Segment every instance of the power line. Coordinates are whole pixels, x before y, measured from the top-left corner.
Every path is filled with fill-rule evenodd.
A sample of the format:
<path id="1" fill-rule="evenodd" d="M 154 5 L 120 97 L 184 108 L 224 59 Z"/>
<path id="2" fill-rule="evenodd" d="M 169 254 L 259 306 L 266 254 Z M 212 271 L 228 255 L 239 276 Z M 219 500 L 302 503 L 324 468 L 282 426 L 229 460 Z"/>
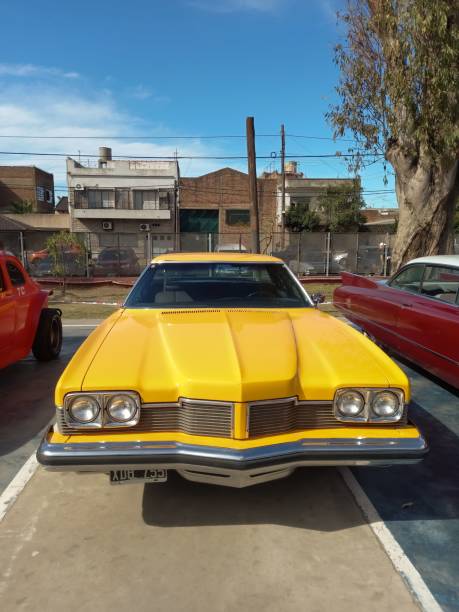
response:
<path id="1" fill-rule="evenodd" d="M 120 140 L 132 140 L 136 139 L 147 140 L 206 140 L 229 139 L 246 139 L 245 135 L 230 134 L 222 135 L 126 135 L 89 135 L 85 136 L 79 135 L 47 135 L 1 134 L 0 138 L 10 139 L 27 139 L 50 140 L 70 140 L 74 139 L 85 140 L 101 140 L 105 139 Z M 301 138 L 304 139 L 347 142 L 357 142 L 352 139 L 337 138 L 322 136 L 295 134 L 286 134 L 287 137 Z M 257 134 L 256 138 L 278 138 L 279 134 Z"/>
<path id="2" fill-rule="evenodd" d="M 309 184 L 308 188 L 314 190 L 320 190 L 320 197 L 326 196 L 343 195 L 343 196 L 356 194 L 369 195 L 374 195 L 393 194 L 396 190 L 386 189 L 370 189 L 366 190 L 350 189 L 344 192 L 337 189 L 333 190 L 329 188 L 317 187 Z M 240 188 L 209 188 L 179 185 L 177 188 L 183 191 L 188 191 L 196 193 L 207 193 L 219 195 L 227 195 L 248 194 L 248 190 Z M 263 188 L 259 188 L 256 193 L 266 196 L 279 196 L 281 191 L 271 191 Z M 8 186 L 11 189 L 17 188 L 34 190 L 36 186 L 16 184 Z M 54 185 L 54 192 L 67 192 L 70 188 L 63 185 Z M 353 181 L 356 179 L 350 178 L 332 179 L 304 179 L 308 180 Z M 158 185 L 143 185 L 142 190 L 154 190 L 158 189 Z M 86 189 L 99 189 L 98 187 L 86 186 Z M 311 197 L 319 197 L 314 193 L 310 193 Z M 117 188 L 116 187 L 104 189 L 110 191 Z M 3 186 L 0 182 L 0 192 Z M 120 189 L 125 189 L 121 186 Z"/>
<path id="3" fill-rule="evenodd" d="M 247 155 L 210 156 L 178 155 L 165 156 L 165 155 L 157 156 L 145 155 L 141 156 L 137 155 L 113 155 L 113 159 L 126 160 L 131 160 L 135 159 L 144 160 L 157 160 L 174 161 L 182 159 L 189 160 L 247 160 Z M 37 157 L 80 158 L 99 158 L 99 154 L 73 153 L 59 153 L 37 152 L 0 151 L 0 155 L 11 155 Z M 337 152 L 333 154 L 308 154 L 310 155 L 299 154 L 287 155 L 284 157 L 292 160 L 310 158 L 314 159 L 335 158 L 347 159 L 357 157 L 384 157 L 380 154 L 366 153 L 355 154 L 357 153 L 347 153 Z M 277 159 L 277 154 L 275 155 L 259 155 L 256 159 Z"/>

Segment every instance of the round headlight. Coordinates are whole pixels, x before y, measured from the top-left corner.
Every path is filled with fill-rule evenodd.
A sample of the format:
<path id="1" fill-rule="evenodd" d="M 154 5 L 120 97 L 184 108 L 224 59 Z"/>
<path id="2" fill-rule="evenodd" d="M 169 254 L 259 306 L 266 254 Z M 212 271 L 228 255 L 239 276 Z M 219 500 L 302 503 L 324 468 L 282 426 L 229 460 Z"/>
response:
<path id="1" fill-rule="evenodd" d="M 97 401 L 93 398 L 89 396 L 84 396 L 80 397 L 77 397 L 70 403 L 69 412 L 73 420 L 80 423 L 92 423 L 98 416 L 100 411 L 100 407 Z"/>
<path id="2" fill-rule="evenodd" d="M 365 403 L 363 396 L 359 392 L 350 390 L 345 392 L 340 395 L 337 401 L 337 407 L 340 414 L 345 417 L 350 417 L 350 418 L 359 416 L 363 410 Z"/>
<path id="3" fill-rule="evenodd" d="M 382 418 L 390 418 L 395 416 L 399 409 L 399 398 L 393 393 L 389 391 L 384 391 L 376 394 L 373 400 L 372 405 L 372 410 L 375 415 Z"/>
<path id="4" fill-rule="evenodd" d="M 130 421 L 135 417 L 137 410 L 137 405 L 134 399 L 127 395 L 115 395 L 107 402 L 107 411 L 111 419 L 121 423 Z"/>

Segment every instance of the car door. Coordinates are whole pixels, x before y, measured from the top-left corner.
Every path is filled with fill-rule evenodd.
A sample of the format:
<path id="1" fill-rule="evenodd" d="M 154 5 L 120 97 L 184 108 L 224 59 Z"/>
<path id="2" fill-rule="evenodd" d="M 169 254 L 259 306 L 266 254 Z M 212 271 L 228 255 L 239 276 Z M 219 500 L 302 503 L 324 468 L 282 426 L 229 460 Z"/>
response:
<path id="1" fill-rule="evenodd" d="M 399 323 L 400 334 L 403 338 L 402 349 L 411 359 L 437 376 L 446 380 L 455 386 L 459 387 L 459 268 L 448 266 L 427 264 L 424 273 L 419 293 L 407 296 L 400 312 Z"/>
<path id="2" fill-rule="evenodd" d="M 20 353 L 24 352 L 26 344 L 28 316 L 30 305 L 31 292 L 27 285 L 25 274 L 13 259 L 7 258 L 5 264 L 6 270 L 10 283 L 15 303 L 15 317 L 14 340 L 14 351 Z"/>
<path id="3" fill-rule="evenodd" d="M 15 327 L 15 296 L 2 260 L 0 257 L 0 369 L 9 363 L 9 356 L 12 350 Z"/>
<path id="4" fill-rule="evenodd" d="M 424 271 L 424 265 L 414 264 L 404 268 L 387 283 L 380 282 L 376 290 L 372 289 L 361 290 L 358 301 L 360 314 L 364 328 L 384 344 L 396 350 L 400 348 L 399 318 L 405 301 L 411 298 L 411 294 L 419 292 Z"/>

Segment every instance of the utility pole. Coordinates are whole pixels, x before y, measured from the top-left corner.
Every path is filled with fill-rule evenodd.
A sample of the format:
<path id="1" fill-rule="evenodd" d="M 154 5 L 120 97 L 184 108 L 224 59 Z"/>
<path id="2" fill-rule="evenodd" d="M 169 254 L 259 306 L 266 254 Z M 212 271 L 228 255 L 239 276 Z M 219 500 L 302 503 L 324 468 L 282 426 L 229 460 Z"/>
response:
<path id="1" fill-rule="evenodd" d="M 246 122 L 247 147 L 248 161 L 249 189 L 249 196 L 254 217 L 255 227 L 253 233 L 253 247 L 256 253 L 260 253 L 260 235 L 259 218 L 258 201 L 257 182 L 256 159 L 255 140 L 254 117 L 247 117 Z"/>
<path id="2" fill-rule="evenodd" d="M 285 189 L 286 185 L 285 178 L 285 129 L 283 123 L 281 126 L 281 218 L 282 242 L 282 246 L 284 246 L 285 236 Z"/>

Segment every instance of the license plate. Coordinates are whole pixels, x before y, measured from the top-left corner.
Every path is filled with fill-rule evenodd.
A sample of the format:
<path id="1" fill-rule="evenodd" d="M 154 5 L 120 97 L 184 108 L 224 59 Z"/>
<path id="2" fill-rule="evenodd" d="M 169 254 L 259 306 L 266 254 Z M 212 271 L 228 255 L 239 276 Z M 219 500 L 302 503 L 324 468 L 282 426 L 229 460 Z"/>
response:
<path id="1" fill-rule="evenodd" d="M 167 469 L 143 469 L 137 470 L 125 469 L 110 471 L 110 484 L 125 484 L 139 482 L 167 482 Z"/>

